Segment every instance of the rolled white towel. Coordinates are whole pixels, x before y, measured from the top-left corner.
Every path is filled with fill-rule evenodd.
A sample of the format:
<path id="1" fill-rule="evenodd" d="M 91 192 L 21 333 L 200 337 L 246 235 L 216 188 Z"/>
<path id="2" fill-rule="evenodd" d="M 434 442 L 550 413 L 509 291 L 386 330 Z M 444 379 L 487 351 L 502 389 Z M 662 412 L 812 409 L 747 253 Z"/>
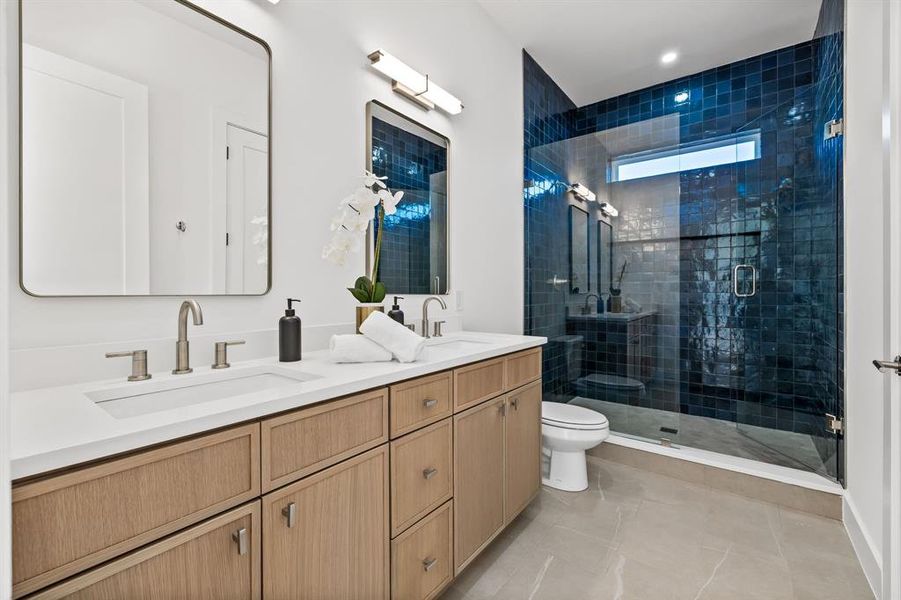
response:
<path id="1" fill-rule="evenodd" d="M 359 329 L 362 334 L 392 353 L 399 362 L 413 362 L 418 358 L 425 344 L 425 339 L 400 324 L 381 312 L 373 312 L 363 323 Z"/>
<path id="2" fill-rule="evenodd" d="M 362 335 L 352 334 L 345 335 L 333 335 L 330 340 L 330 357 L 334 362 L 343 363 L 384 362 L 393 360 L 392 353 L 373 341 Z"/>

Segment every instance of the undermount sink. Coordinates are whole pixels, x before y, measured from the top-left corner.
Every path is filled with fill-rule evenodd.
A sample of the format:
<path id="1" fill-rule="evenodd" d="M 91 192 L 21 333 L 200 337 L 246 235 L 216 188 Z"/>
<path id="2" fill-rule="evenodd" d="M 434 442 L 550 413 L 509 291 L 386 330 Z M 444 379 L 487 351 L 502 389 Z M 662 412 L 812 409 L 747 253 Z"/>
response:
<path id="1" fill-rule="evenodd" d="M 291 386 L 316 379 L 321 376 L 270 367 L 239 369 L 226 373 L 210 373 L 186 376 L 182 381 L 177 379 L 143 383 L 85 392 L 85 396 L 115 418 L 122 419 L 189 406 L 251 393 Z"/>

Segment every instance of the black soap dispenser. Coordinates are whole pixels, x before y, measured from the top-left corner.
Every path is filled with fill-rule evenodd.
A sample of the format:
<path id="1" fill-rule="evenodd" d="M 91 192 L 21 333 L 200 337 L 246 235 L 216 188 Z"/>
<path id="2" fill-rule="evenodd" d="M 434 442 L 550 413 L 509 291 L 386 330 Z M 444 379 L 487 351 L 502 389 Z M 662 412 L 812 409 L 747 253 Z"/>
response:
<path id="1" fill-rule="evenodd" d="M 394 303 L 391 310 L 389 311 L 388 315 L 390 318 L 403 325 L 404 323 L 404 314 L 399 305 L 398 300 L 400 299 L 404 299 L 403 297 L 395 296 L 394 299 Z"/>
<path id="2" fill-rule="evenodd" d="M 301 360 L 301 319 L 295 315 L 295 311 L 291 303 L 301 301 L 298 299 L 288 298 L 285 314 L 279 321 L 279 358 L 280 362 L 295 362 Z"/>

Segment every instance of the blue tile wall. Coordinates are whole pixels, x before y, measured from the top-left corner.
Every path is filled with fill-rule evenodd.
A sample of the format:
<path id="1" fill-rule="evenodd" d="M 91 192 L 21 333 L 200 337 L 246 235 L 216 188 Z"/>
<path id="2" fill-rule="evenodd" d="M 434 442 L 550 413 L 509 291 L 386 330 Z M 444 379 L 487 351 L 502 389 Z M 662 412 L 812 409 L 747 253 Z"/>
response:
<path id="1" fill-rule="evenodd" d="M 842 339 L 841 138 L 823 141 L 823 123 L 842 115 L 841 0 L 825 0 L 814 40 L 577 108 L 529 56 L 524 54 L 525 116 L 526 332 L 551 338 L 545 359 L 546 393 L 567 394 L 567 380 L 590 373 L 622 373 L 624 349 L 613 332 L 604 340 L 565 327 L 564 294 L 545 283 L 565 274 L 565 190 L 558 183 L 580 157 L 581 138 L 632 125 L 643 134 L 660 123 L 674 128 L 671 138 L 687 145 L 742 131 L 760 131 L 761 159 L 678 173 L 678 199 L 661 214 L 622 215 L 613 221 L 615 269 L 625 256 L 634 267 L 627 293 L 638 300 L 651 284 L 670 293 L 668 306 L 659 306 L 654 334 L 660 348 L 678 348 L 677 359 L 662 351 L 653 356 L 655 374 L 640 405 L 815 435 L 823 461 L 834 460 L 835 442 L 823 434 L 823 414 L 841 406 L 842 383 L 841 358 Z M 751 264 L 759 271 L 758 294 L 740 301 L 732 295 L 732 269 L 735 264 Z M 566 339 L 561 333 L 583 335 L 582 367 L 575 373 L 566 367 Z M 573 140 L 569 153 L 562 151 L 561 140 Z M 651 123 L 654 119 L 674 115 L 679 118 Z M 834 461 L 829 472 L 841 476 Z"/>
<path id="2" fill-rule="evenodd" d="M 372 118 L 372 169 L 378 176 L 388 176 L 387 184 L 394 191 L 405 191 L 395 214 L 385 218 L 378 277 L 385 285 L 389 293 L 404 293 L 427 294 L 432 292 L 431 271 L 431 252 L 441 250 L 432 248 L 430 235 L 433 202 L 430 180 L 432 175 L 447 171 L 447 149 L 376 118 Z"/>
<path id="3" fill-rule="evenodd" d="M 572 137 L 575 105 L 528 53 L 523 52 L 524 81 L 524 139 L 525 143 L 524 180 L 525 220 L 524 224 L 525 254 L 525 330 L 550 339 L 543 355 L 545 394 L 562 393 L 568 382 L 565 340 L 560 339 L 565 333 L 565 306 L 560 300 L 560 292 L 548 283 L 553 277 L 566 278 L 569 271 L 567 239 L 569 208 L 565 200 L 566 188 L 561 182 L 565 180 L 565 155 L 553 151 L 553 144 Z M 552 151 L 539 154 L 529 150 L 551 146 Z"/>

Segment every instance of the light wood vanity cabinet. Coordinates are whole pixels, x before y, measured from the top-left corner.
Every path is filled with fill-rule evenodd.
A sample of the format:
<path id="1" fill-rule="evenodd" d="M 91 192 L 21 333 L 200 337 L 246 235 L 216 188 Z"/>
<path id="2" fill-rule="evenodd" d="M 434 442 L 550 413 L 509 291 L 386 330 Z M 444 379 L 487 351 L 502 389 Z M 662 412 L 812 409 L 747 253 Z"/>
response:
<path id="1" fill-rule="evenodd" d="M 397 600 L 429 600 L 436 597 L 452 579 L 454 575 L 453 556 L 453 502 L 449 501 L 392 541 L 392 597 Z"/>
<path id="2" fill-rule="evenodd" d="M 395 536 L 453 496 L 453 423 L 450 418 L 391 442 L 391 502 L 392 534 Z"/>
<path id="3" fill-rule="evenodd" d="M 437 597 L 459 572 L 533 499 L 540 482 L 541 349 L 533 349 L 487 360 L 300 409 L 39 479 L 15 483 L 13 490 L 13 557 L 14 597 L 117 599 L 163 598 L 276 600 L 361 599 L 429 600 Z"/>
<path id="4" fill-rule="evenodd" d="M 431 376 L 423 377 L 390 386 L 390 431 L 392 439 L 413 431 L 447 417 L 453 413 L 453 371 L 447 371 Z"/>
<path id="5" fill-rule="evenodd" d="M 259 424 L 255 423 L 135 454 L 46 479 L 15 485 L 12 496 L 14 597 L 19 597 L 256 497 L 260 494 L 259 465 Z"/>
<path id="6" fill-rule="evenodd" d="M 262 487 L 265 492 L 294 481 L 328 466 L 384 443 L 388 441 L 388 388 L 381 388 L 376 390 L 313 406 L 262 421 Z"/>
<path id="7" fill-rule="evenodd" d="M 534 497 L 540 486 L 541 430 L 541 381 L 536 381 L 506 395 L 507 406 L 505 418 L 505 444 L 506 448 L 505 477 L 506 490 L 505 501 L 505 520 L 509 522 L 524 509 Z"/>
<path id="8" fill-rule="evenodd" d="M 505 456 L 504 423 L 505 397 L 500 396 L 454 416 L 455 458 L 455 509 L 454 513 L 455 569 L 457 574 L 504 526 L 505 492 L 504 462 Z"/>
<path id="9" fill-rule="evenodd" d="M 385 445 L 263 496 L 263 595 L 266 600 L 372 599 L 387 598 L 389 594 L 388 449 Z"/>
<path id="10" fill-rule="evenodd" d="M 186 529 L 173 536 L 30 597 L 41 600 L 117 600 L 147 598 L 172 599 L 260 600 L 260 504 L 258 500 Z"/>

